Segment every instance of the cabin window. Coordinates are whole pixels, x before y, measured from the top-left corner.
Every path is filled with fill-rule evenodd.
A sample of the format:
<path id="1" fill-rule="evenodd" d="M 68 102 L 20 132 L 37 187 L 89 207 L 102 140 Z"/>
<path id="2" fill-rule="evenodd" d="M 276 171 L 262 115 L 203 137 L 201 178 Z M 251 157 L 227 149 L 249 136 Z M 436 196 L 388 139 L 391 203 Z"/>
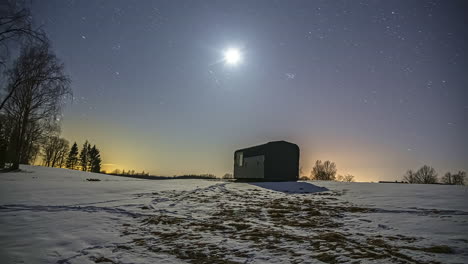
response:
<path id="1" fill-rule="evenodd" d="M 236 161 L 238 166 L 241 167 L 242 167 L 244 162 L 243 161 L 243 152 L 238 152 L 240 153 L 236 153 Z"/>

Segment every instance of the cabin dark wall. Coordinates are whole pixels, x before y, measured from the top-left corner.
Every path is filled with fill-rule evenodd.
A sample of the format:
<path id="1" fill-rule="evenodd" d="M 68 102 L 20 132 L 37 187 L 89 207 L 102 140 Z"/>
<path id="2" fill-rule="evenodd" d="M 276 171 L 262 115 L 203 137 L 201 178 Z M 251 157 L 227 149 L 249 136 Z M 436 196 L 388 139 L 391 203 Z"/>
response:
<path id="1" fill-rule="evenodd" d="M 265 178 L 275 180 L 289 180 L 294 181 L 298 179 L 299 169 L 299 148 L 297 145 L 288 143 L 270 146 L 268 149 L 265 164 Z"/>
<path id="2" fill-rule="evenodd" d="M 278 141 L 243 149 L 237 150 L 234 154 L 234 178 L 241 179 L 255 179 L 262 178 L 263 180 L 282 181 L 294 181 L 298 180 L 299 170 L 299 147 L 295 144 L 283 141 Z M 264 156 L 263 173 L 260 172 L 254 169 L 248 163 L 247 167 L 240 167 L 236 162 L 236 158 L 237 153 L 243 153 L 244 159 L 252 157 Z"/>

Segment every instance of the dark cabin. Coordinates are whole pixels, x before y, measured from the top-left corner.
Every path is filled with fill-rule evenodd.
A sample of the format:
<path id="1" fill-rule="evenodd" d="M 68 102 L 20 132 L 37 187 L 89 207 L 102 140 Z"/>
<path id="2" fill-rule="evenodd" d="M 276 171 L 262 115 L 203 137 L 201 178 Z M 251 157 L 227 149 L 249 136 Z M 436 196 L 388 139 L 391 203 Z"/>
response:
<path id="1" fill-rule="evenodd" d="M 266 181 L 297 181 L 299 172 L 299 147 L 295 144 L 284 141 L 274 141 L 265 144 L 237 150 L 234 154 L 234 178 L 237 179 Z"/>

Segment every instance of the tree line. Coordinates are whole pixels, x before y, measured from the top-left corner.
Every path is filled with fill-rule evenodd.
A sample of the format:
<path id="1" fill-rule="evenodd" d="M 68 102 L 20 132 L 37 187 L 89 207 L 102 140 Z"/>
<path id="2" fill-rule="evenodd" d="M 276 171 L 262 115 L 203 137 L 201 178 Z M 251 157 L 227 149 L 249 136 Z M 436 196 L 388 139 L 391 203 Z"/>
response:
<path id="1" fill-rule="evenodd" d="M 4 70 L 1 74 L 0 88 L 0 168 L 4 168 L 8 164 L 12 170 L 19 169 L 19 164 L 32 164 L 40 154 L 46 155 L 49 165 L 55 165 L 63 162 L 63 153 L 51 153 L 49 147 L 54 144 L 54 148 L 65 144 L 64 140 L 58 140 L 52 136 L 58 129 L 62 105 L 71 94 L 70 79 L 64 72 L 64 66 L 56 56 L 45 33 L 39 28 L 33 26 L 31 14 L 24 1 L 6 1 L 0 10 L 0 67 Z M 10 55 L 10 49 L 19 50 L 19 54 L 13 61 Z"/>
<path id="2" fill-rule="evenodd" d="M 437 184 L 437 183 L 453 185 L 465 185 L 466 173 L 465 171 L 460 171 L 453 174 L 450 172 L 445 173 L 439 180 L 438 175 L 435 169 L 427 165 L 425 165 L 416 171 L 410 170 L 409 169 L 403 177 L 403 181 L 413 184 Z"/>
<path id="3" fill-rule="evenodd" d="M 127 170 L 127 171 L 123 169 L 124 170 L 117 169 L 115 169 L 111 172 L 107 174 L 121 176 L 150 176 L 150 174 L 149 173 L 144 171 L 144 170 L 141 172 L 137 172 L 134 170 Z"/>
<path id="4" fill-rule="evenodd" d="M 99 149 L 94 144 L 91 148 L 91 144 L 86 140 L 82 147 L 81 152 L 79 150 L 76 141 L 72 146 L 68 154 L 66 161 L 66 168 L 72 169 L 92 172 L 99 173 L 101 172 L 101 164 L 102 160 L 101 158 Z"/>
<path id="5" fill-rule="evenodd" d="M 409 169 L 403 177 L 403 180 L 408 183 L 417 184 L 434 184 L 441 183 L 439 184 L 460 185 L 465 185 L 466 177 L 466 171 L 459 171 L 456 173 L 447 172 L 439 179 L 435 169 L 429 166 L 425 165 L 416 171 L 410 170 Z M 337 171 L 336 163 L 326 160 L 328 161 L 322 162 L 321 160 L 317 160 L 311 172 L 310 177 L 301 176 L 300 179 L 303 180 L 312 180 L 333 181 L 354 182 L 354 176 L 350 174 L 340 175 L 336 175 Z"/>
<path id="6" fill-rule="evenodd" d="M 99 173 L 101 170 L 101 161 L 100 152 L 96 145 L 91 146 L 91 145 L 86 139 L 80 153 L 76 141 L 70 148 L 67 140 L 52 135 L 50 142 L 47 146 L 43 160 L 43 166 L 66 168 L 75 170 L 79 170 Z M 59 161 L 56 164 L 55 161 Z"/>
<path id="7" fill-rule="evenodd" d="M 99 173 L 101 170 L 101 161 L 100 151 L 94 144 L 93 146 L 86 140 L 80 152 L 76 142 L 70 147 L 69 141 L 64 138 L 60 137 L 59 127 L 55 126 L 53 130 L 49 130 L 49 134 L 45 135 L 42 141 L 40 144 L 38 153 L 41 157 L 43 166 L 52 167 L 65 168 Z"/>
<path id="8" fill-rule="evenodd" d="M 17 0 L 8 0 L 0 7 L 0 67 L 3 72 L 1 73 L 0 92 L 0 170 L 8 165 L 10 169 L 15 170 L 19 168 L 19 164 L 34 164 L 40 156 L 43 166 L 77 169 L 94 172 L 101 172 L 101 160 L 99 148 L 85 141 L 80 153 L 76 141 L 70 149 L 68 140 L 60 137 L 60 121 L 61 109 L 67 98 L 71 97 L 70 78 L 65 73 L 63 64 L 56 56 L 51 47 L 50 42 L 45 32 L 39 27 L 34 26 L 31 13 L 25 1 Z M 11 58 L 10 50 L 19 50 L 19 55 L 15 58 Z"/>
<path id="9" fill-rule="evenodd" d="M 116 169 L 111 172 L 106 174 L 118 176 L 122 176 L 135 178 L 150 179 L 158 180 L 169 179 L 214 179 L 218 178 L 214 175 L 212 174 L 187 174 L 183 175 L 165 176 L 150 175 L 148 172 L 142 171 L 141 173 L 134 170 L 124 170 Z"/>

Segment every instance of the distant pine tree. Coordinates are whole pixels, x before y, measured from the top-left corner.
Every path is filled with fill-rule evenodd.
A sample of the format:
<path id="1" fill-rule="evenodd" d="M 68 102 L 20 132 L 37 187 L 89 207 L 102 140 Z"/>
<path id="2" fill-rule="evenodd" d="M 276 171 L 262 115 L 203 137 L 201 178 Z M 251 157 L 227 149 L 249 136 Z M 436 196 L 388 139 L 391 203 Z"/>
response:
<path id="1" fill-rule="evenodd" d="M 81 170 L 84 171 L 88 171 L 88 166 L 89 158 L 88 156 L 89 144 L 88 142 L 87 139 L 83 145 L 80 155 L 79 160 L 80 158 L 80 162 Z"/>
<path id="2" fill-rule="evenodd" d="M 92 162 L 91 159 L 90 155 L 92 147 L 91 147 L 90 143 L 88 143 L 87 148 L 87 171 L 91 171 Z"/>
<path id="3" fill-rule="evenodd" d="M 78 149 L 76 141 L 71 148 L 66 161 L 66 167 L 70 169 L 76 169 L 76 167 L 78 163 Z"/>
<path id="4" fill-rule="evenodd" d="M 90 164 L 89 168 L 91 172 L 99 173 L 101 169 L 101 162 L 100 151 L 96 148 L 95 144 L 92 148 L 91 147 L 88 154 L 89 156 L 89 164 Z"/>

